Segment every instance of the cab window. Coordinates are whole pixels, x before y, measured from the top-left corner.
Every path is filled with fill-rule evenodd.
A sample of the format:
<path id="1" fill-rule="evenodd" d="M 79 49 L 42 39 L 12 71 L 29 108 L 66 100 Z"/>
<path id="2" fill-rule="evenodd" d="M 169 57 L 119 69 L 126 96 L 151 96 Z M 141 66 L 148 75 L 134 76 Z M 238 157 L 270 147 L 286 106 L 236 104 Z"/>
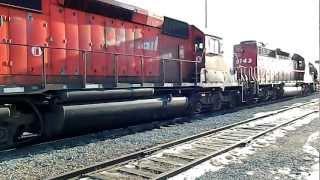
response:
<path id="1" fill-rule="evenodd" d="M 213 37 L 207 36 L 206 41 L 206 53 L 210 55 L 218 55 L 222 54 L 222 45 L 221 40 Z"/>
<path id="2" fill-rule="evenodd" d="M 196 53 L 202 53 L 204 49 L 204 44 L 202 40 L 203 39 L 199 37 L 195 39 L 194 44 L 195 47 L 194 48 Z"/>

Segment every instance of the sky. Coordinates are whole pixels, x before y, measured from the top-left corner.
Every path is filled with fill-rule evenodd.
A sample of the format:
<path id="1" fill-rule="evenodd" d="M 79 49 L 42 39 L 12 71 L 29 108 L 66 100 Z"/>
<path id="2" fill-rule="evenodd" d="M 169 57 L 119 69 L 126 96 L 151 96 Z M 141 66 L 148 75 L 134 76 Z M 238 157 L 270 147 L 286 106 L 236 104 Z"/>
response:
<path id="1" fill-rule="evenodd" d="M 319 58 L 319 0 L 208 0 L 208 26 L 207 33 L 220 36 L 224 39 L 224 44 L 225 58 L 231 61 L 233 54 L 232 49 L 233 45 L 245 40 L 256 40 L 264 43 L 271 48 L 280 48 L 291 53 L 297 53 L 305 57 L 306 60 L 313 61 Z M 205 0 L 118 0 L 118 1 L 137 6 L 150 11 L 156 14 L 170 17 L 185 21 L 198 27 L 204 31 L 205 20 L 204 8 Z"/>

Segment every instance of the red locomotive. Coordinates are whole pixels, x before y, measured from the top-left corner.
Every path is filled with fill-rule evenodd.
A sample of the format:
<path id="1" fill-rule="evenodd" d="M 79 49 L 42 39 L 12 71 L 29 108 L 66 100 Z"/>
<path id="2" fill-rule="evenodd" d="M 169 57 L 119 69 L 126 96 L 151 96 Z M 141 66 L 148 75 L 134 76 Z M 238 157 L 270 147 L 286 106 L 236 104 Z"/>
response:
<path id="1" fill-rule="evenodd" d="M 0 146 L 6 147 L 16 145 L 37 137 L 48 137 L 87 132 L 99 129 L 111 128 L 158 119 L 179 116 L 188 113 L 200 112 L 204 109 L 215 110 L 221 109 L 222 105 L 233 106 L 240 102 L 259 97 L 269 97 L 269 94 L 280 96 L 288 77 L 292 84 L 301 87 L 306 85 L 301 78 L 304 71 L 304 59 L 297 55 L 292 58 L 275 50 L 267 54 L 288 59 L 293 67 L 297 67 L 294 72 L 277 77 L 276 84 L 261 67 L 269 66 L 260 64 L 257 43 L 243 43 L 236 49 L 237 79 L 230 71 L 223 59 L 221 38 L 205 34 L 196 27 L 187 23 L 167 17 L 160 17 L 140 8 L 110 0 L 36 0 L 22 1 L 0 0 Z M 280 75 L 285 71 L 279 70 Z"/>
<path id="2" fill-rule="evenodd" d="M 305 83 L 304 79 L 306 71 L 305 59 L 301 56 L 297 54 L 290 55 L 290 54 L 279 49 L 272 50 L 267 48 L 264 44 L 254 41 L 244 41 L 234 47 L 234 65 L 237 71 L 237 79 L 245 85 L 248 90 L 245 90 L 247 93 L 246 97 L 262 97 L 267 99 L 290 95 L 296 95 L 304 91 L 309 91 L 313 90 L 313 83 Z M 312 71 L 311 74 L 317 74 L 317 71 Z"/>

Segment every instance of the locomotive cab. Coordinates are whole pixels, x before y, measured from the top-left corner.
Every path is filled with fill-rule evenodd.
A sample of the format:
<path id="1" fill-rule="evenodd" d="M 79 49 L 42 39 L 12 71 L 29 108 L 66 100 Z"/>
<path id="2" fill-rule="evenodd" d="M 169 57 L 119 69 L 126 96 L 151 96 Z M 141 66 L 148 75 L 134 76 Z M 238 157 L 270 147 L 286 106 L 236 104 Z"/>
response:
<path id="1" fill-rule="evenodd" d="M 205 61 L 205 66 L 206 67 L 201 70 L 201 83 L 216 84 L 220 86 L 220 85 L 224 85 L 226 83 L 230 83 L 232 82 L 232 78 L 230 73 L 230 69 L 226 62 L 225 61 L 223 55 L 223 39 L 219 37 L 206 34 L 205 38 L 205 47 L 204 51 Z"/>

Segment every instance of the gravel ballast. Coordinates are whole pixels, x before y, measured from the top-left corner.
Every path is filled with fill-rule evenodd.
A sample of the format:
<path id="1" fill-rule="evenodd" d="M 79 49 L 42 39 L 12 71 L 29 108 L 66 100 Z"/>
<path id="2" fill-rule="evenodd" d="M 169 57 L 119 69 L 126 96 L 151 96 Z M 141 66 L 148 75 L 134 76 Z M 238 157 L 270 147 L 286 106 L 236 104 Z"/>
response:
<path id="1" fill-rule="evenodd" d="M 220 127 L 254 117 L 261 113 L 277 110 L 282 107 L 290 106 L 296 103 L 303 103 L 313 99 L 318 98 L 318 94 L 312 96 L 295 99 L 288 101 L 256 108 L 247 109 L 232 113 L 218 116 L 210 117 L 210 115 L 200 116 L 190 119 L 186 122 L 163 127 L 155 128 L 138 132 L 141 126 L 130 127 L 130 128 L 114 130 L 83 136 L 75 139 L 67 140 L 54 144 L 38 146 L 0 154 L 0 179 L 41 179 L 59 174 L 80 168 L 123 155 L 129 153 L 163 143 L 175 140 L 200 133 L 208 130 Z M 157 123 L 149 123 L 151 127 Z"/>

